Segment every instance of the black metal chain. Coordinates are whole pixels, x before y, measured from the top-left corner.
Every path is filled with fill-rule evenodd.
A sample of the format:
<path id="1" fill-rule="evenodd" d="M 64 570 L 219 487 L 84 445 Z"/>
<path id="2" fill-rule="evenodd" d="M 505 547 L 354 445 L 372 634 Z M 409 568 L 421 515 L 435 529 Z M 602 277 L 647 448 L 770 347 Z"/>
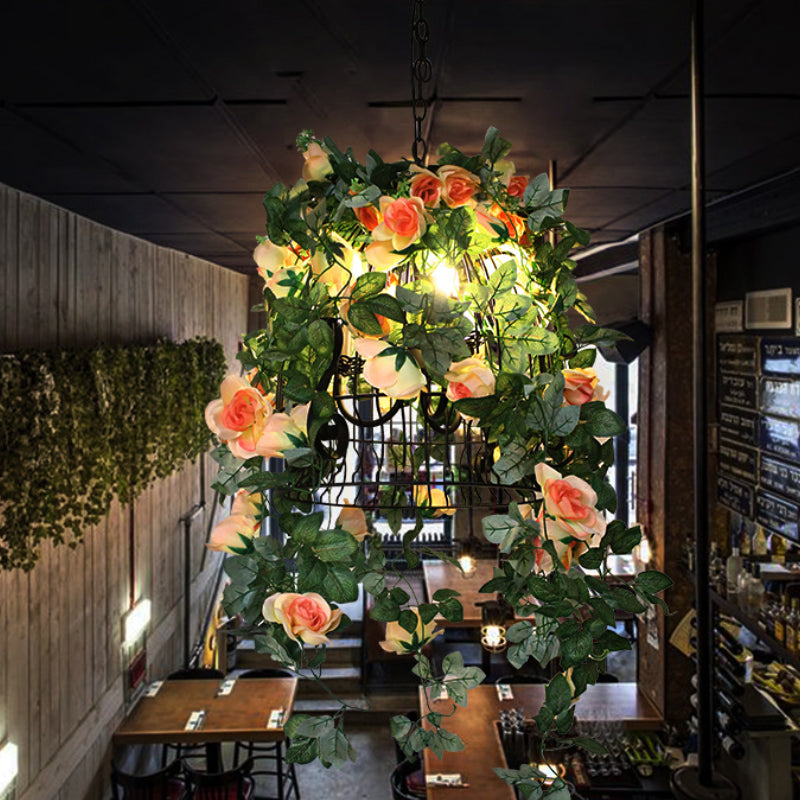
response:
<path id="1" fill-rule="evenodd" d="M 422 132 L 422 126 L 428 112 L 429 102 L 424 96 L 424 85 L 430 81 L 432 76 L 432 65 L 426 54 L 426 45 L 429 39 L 429 26 L 423 15 L 423 0 L 412 0 L 413 4 L 412 15 L 412 63 L 411 67 L 412 89 L 412 109 L 414 121 L 414 138 L 412 153 L 415 163 L 423 167 L 427 156 L 428 146 Z"/>

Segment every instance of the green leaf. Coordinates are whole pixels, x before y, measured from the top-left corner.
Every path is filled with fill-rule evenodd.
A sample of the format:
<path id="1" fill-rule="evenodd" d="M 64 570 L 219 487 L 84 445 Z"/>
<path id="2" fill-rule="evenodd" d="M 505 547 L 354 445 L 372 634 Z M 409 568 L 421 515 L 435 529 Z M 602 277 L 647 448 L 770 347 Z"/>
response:
<path id="1" fill-rule="evenodd" d="M 348 760 L 356 761 L 356 754 L 354 749 L 350 744 L 341 727 L 334 730 L 319 739 L 319 757 L 323 765 L 330 765 L 337 769 L 341 768 Z"/>
<path id="2" fill-rule="evenodd" d="M 597 741 L 588 737 L 575 737 L 571 739 L 573 745 L 581 748 L 591 753 L 601 755 L 606 755 L 607 751 L 605 747 Z"/>
<path id="3" fill-rule="evenodd" d="M 435 601 L 443 601 L 448 599 L 452 597 L 459 597 L 460 593 L 456 590 L 447 588 L 443 588 L 438 590 L 434 592 L 432 599 Z"/>
<path id="4" fill-rule="evenodd" d="M 626 431 L 626 427 L 625 423 L 616 413 L 609 409 L 602 406 L 591 411 L 588 415 L 585 423 L 587 431 L 593 436 L 600 437 L 611 437 L 620 435 Z"/>
<path id="5" fill-rule="evenodd" d="M 370 611 L 370 615 L 372 619 L 383 622 L 396 621 L 400 614 L 400 605 L 387 596 L 378 598 Z"/>
<path id="6" fill-rule="evenodd" d="M 567 638 L 562 638 L 561 642 L 562 664 L 562 668 L 567 668 L 576 665 L 587 658 L 591 652 L 593 643 L 592 635 L 585 630 L 581 630 L 576 634 Z"/>
<path id="7" fill-rule="evenodd" d="M 297 738 L 292 741 L 286 751 L 286 758 L 289 763 L 304 764 L 310 763 L 316 759 L 319 753 L 319 743 L 317 739 Z"/>
<path id="8" fill-rule="evenodd" d="M 492 165 L 506 156 L 510 151 L 511 147 L 511 143 L 500 136 L 498 130 L 494 127 L 489 127 L 486 132 L 484 144 L 481 153 Z"/>
<path id="9" fill-rule="evenodd" d="M 327 530 L 321 532 L 312 545 L 313 552 L 324 562 L 348 561 L 359 548 L 358 542 L 349 533 L 338 530 Z"/>
<path id="10" fill-rule="evenodd" d="M 613 533 L 610 538 L 610 545 L 612 552 L 619 555 L 631 553 L 641 540 L 641 530 L 639 526 L 634 527 L 618 532 Z M 608 530 L 606 535 L 608 536 Z"/>
<path id="11" fill-rule="evenodd" d="M 409 633 L 414 633 L 417 627 L 418 621 L 416 614 L 412 611 L 407 609 L 401 611 L 398 620 L 399 623 L 402 628 Z"/>
<path id="12" fill-rule="evenodd" d="M 557 410 L 552 422 L 550 430 L 551 436 L 558 437 L 566 436 L 574 430 L 578 423 L 580 418 L 580 407 L 568 405 L 562 407 Z"/>
<path id="13" fill-rule="evenodd" d="M 581 567 L 590 570 L 595 570 L 599 568 L 603 562 L 605 555 L 605 550 L 601 547 L 594 547 L 596 548 L 591 548 L 579 557 L 579 563 Z"/>
<path id="14" fill-rule="evenodd" d="M 645 607 L 639 600 L 633 591 L 625 587 L 609 587 L 608 594 L 612 602 L 616 607 L 628 612 L 637 614 L 645 611 Z"/>
<path id="15" fill-rule="evenodd" d="M 402 306 L 394 296 L 384 293 L 373 296 L 363 301 L 362 305 L 375 314 L 381 315 L 385 317 L 402 323 L 405 322 L 405 313 Z"/>
<path id="16" fill-rule="evenodd" d="M 349 300 L 354 304 L 367 297 L 378 294 L 384 290 L 386 283 L 386 274 L 379 272 L 367 272 L 358 277 L 356 281 Z"/>
<path id="17" fill-rule="evenodd" d="M 428 624 L 435 618 L 438 613 L 438 605 L 431 603 L 421 603 L 418 607 L 418 612 L 423 624 Z"/>
<path id="18" fill-rule="evenodd" d="M 569 360 L 569 366 L 574 369 L 585 368 L 589 368 L 593 366 L 596 360 L 597 350 L 593 348 L 587 348 L 580 351 Z"/>
<path id="19" fill-rule="evenodd" d="M 546 705 L 556 716 L 569 707 L 572 699 L 572 693 L 568 682 L 566 678 L 563 674 L 558 674 L 548 683 L 545 691 L 546 699 Z"/>
<path id="20" fill-rule="evenodd" d="M 667 576 L 661 572 L 653 570 L 648 570 L 638 574 L 635 581 L 637 589 L 648 594 L 654 594 L 668 588 L 673 585 L 673 581 Z"/>

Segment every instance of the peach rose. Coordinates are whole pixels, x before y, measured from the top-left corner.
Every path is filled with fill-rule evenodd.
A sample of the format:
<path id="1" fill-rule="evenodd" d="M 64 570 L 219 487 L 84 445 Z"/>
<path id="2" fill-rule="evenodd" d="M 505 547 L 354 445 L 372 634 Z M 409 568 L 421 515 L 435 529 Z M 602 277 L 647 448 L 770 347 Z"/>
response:
<path id="1" fill-rule="evenodd" d="M 312 273 L 317 279 L 329 287 L 329 293 L 337 294 L 355 277 L 359 276 L 362 272 L 360 254 L 349 245 L 345 240 L 338 237 L 334 237 L 342 247 L 341 257 L 329 258 L 321 248 L 317 250 L 310 260 Z"/>
<path id="2" fill-rule="evenodd" d="M 448 207 L 453 208 L 472 204 L 472 198 L 480 184 L 478 177 L 461 167 L 453 165 L 444 165 L 439 169 L 438 176 L 443 184 L 442 197 Z"/>
<path id="3" fill-rule="evenodd" d="M 396 251 L 402 251 L 421 238 L 427 230 L 427 216 L 422 199 L 418 197 L 402 197 L 395 199 L 388 196 L 381 196 L 379 203 L 383 220 L 372 232 L 375 241 L 391 242 L 392 249 Z"/>
<path id="4" fill-rule="evenodd" d="M 402 400 L 415 398 L 426 384 L 426 380 L 416 362 L 405 349 L 391 345 L 387 342 L 373 339 L 360 338 L 354 341 L 354 346 L 357 353 L 367 360 L 362 373 L 366 382 L 393 398 Z"/>
<path id="5" fill-rule="evenodd" d="M 294 252 L 287 247 L 278 246 L 269 241 L 266 241 L 257 245 L 253 253 L 253 258 L 257 266 L 259 274 L 266 280 L 274 273 L 286 267 L 292 266 L 296 260 L 296 256 Z"/>
<path id="6" fill-rule="evenodd" d="M 416 606 L 409 609 L 417 616 L 417 625 L 413 633 L 409 633 L 396 621 L 388 622 L 386 626 L 386 639 L 380 642 L 380 646 L 384 651 L 399 654 L 403 654 L 417 651 L 424 645 L 441 633 L 441 631 L 436 631 L 434 622 L 423 624 Z"/>
<path id="7" fill-rule="evenodd" d="M 368 231 L 372 232 L 383 219 L 378 209 L 373 205 L 365 205 L 367 206 L 354 207 L 353 210 L 357 219 Z"/>
<path id="8" fill-rule="evenodd" d="M 587 482 L 576 476 L 568 476 L 564 478 L 553 468 L 543 463 L 538 463 L 535 469 L 535 477 L 541 488 L 543 495 L 543 509 L 550 518 L 545 522 L 548 538 L 555 540 L 560 531 L 579 540 L 585 540 L 592 534 L 601 534 L 605 532 L 606 522 L 602 514 L 596 510 L 597 495 Z M 550 530 L 554 520 L 557 530 L 556 535 L 552 535 Z"/>
<path id="9" fill-rule="evenodd" d="M 305 181 L 320 181 L 333 171 L 328 156 L 318 142 L 311 142 L 306 150 L 303 154 L 305 161 L 302 171 L 302 176 Z"/>
<path id="10" fill-rule="evenodd" d="M 565 382 L 564 394 L 565 402 L 570 405 L 581 405 L 595 399 L 595 391 L 598 385 L 598 377 L 595 370 L 591 368 L 562 369 Z"/>
<path id="11" fill-rule="evenodd" d="M 499 238 L 499 234 L 495 228 L 501 225 L 505 226 L 509 236 L 516 239 L 522 244 L 527 243 L 527 230 L 525 221 L 520 215 L 507 213 L 499 204 L 493 204 L 489 209 L 484 206 L 475 206 L 476 222 L 490 235 L 495 238 Z"/>
<path id="12" fill-rule="evenodd" d="M 235 515 L 239 514 L 249 516 L 254 518 L 261 514 L 263 509 L 263 503 L 261 493 L 256 491 L 252 493 L 245 489 L 240 489 L 234 497 L 231 508 L 231 514 Z"/>
<path id="13" fill-rule="evenodd" d="M 446 493 L 440 488 L 431 488 L 426 484 L 418 484 L 414 486 L 413 495 L 415 505 L 423 511 L 433 509 L 435 509 L 432 514 L 435 519 L 445 515 L 450 516 L 455 515 L 456 509 L 451 507 Z"/>
<path id="14" fill-rule="evenodd" d="M 548 539 L 552 542 L 561 563 L 565 570 L 569 570 L 574 559 L 587 550 L 589 545 L 586 541 L 577 541 L 573 538 L 571 533 L 565 530 L 553 520 L 547 522 L 547 531 Z M 537 534 L 533 537 L 532 542 L 536 569 L 541 572 L 550 573 L 553 569 L 552 557 L 543 547 L 544 541 L 541 535 Z M 518 504 L 518 510 L 524 520 L 533 520 L 533 512 L 530 504 Z M 541 513 L 539 518 L 541 522 Z"/>
<path id="15" fill-rule="evenodd" d="M 336 526 L 351 534 L 360 544 L 369 534 L 365 513 L 361 508 L 353 506 L 345 499 L 345 506 L 340 512 L 336 521 Z"/>
<path id="16" fill-rule="evenodd" d="M 256 452 L 263 457 L 285 457 L 284 452 L 307 445 L 307 419 L 310 403 L 294 407 L 290 414 L 282 413 L 273 413 L 267 421 L 256 444 Z"/>
<path id="17" fill-rule="evenodd" d="M 256 536 L 257 526 L 255 519 L 251 516 L 244 514 L 232 514 L 215 526 L 210 535 L 210 539 L 206 546 L 213 551 L 219 551 L 234 554 L 245 554 L 253 550 L 252 540 Z"/>
<path id="18" fill-rule="evenodd" d="M 295 641 L 301 641 L 314 646 L 326 644 L 330 641 L 325 634 L 335 629 L 341 620 L 342 612 L 338 609 L 332 609 L 322 596 L 316 593 L 276 593 L 267 598 L 263 604 L 262 615 L 266 621 L 281 624 L 289 637 Z"/>
<path id="19" fill-rule="evenodd" d="M 508 194 L 511 196 L 521 198 L 529 182 L 529 176 L 519 175 L 514 175 L 508 182 L 507 186 Z"/>
<path id="20" fill-rule="evenodd" d="M 448 382 L 446 396 L 452 401 L 468 398 L 479 398 L 494 394 L 495 388 L 495 376 L 484 360 L 476 357 L 470 357 L 460 361 L 451 363 L 448 371 L 444 376 Z"/>
<path id="21" fill-rule="evenodd" d="M 205 412 L 205 419 L 209 429 L 227 444 L 232 454 L 237 458 L 247 459 L 256 455 L 255 444 L 272 412 L 272 408 L 268 400 L 255 388 L 238 376 L 230 374 L 221 384 L 221 397 L 208 403 Z"/>
<path id="22" fill-rule="evenodd" d="M 404 260 L 405 256 L 395 252 L 391 240 L 387 241 L 374 241 L 367 245 L 364 250 L 364 254 L 369 264 L 376 270 L 384 272 L 392 269 Z"/>
<path id="23" fill-rule="evenodd" d="M 443 189 L 444 188 L 442 180 L 433 172 L 412 163 L 410 170 L 414 175 L 411 180 L 409 191 L 410 196 L 420 198 L 425 206 L 429 208 L 439 208 Z"/>

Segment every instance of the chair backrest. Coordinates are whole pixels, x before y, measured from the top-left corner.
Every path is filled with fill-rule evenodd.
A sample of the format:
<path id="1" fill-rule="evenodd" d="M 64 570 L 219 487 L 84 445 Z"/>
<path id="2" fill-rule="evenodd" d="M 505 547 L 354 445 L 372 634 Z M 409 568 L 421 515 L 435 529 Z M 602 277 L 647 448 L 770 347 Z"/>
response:
<path id="1" fill-rule="evenodd" d="M 235 769 L 217 773 L 210 773 L 196 770 L 188 764 L 184 764 L 184 770 L 191 800 L 249 800 L 253 793 L 254 783 L 250 775 L 252 768 L 252 759 L 248 759 Z"/>
<path id="2" fill-rule="evenodd" d="M 225 675 L 222 671 L 216 669 L 206 668 L 182 668 L 171 673 L 167 676 L 167 680 L 187 680 L 210 679 L 224 679 Z"/>
<path id="3" fill-rule="evenodd" d="M 293 678 L 294 676 L 292 672 L 288 670 L 277 668 L 263 668 L 245 671 L 237 677 L 244 680 L 251 679 L 282 678 Z"/>
<path id="4" fill-rule="evenodd" d="M 112 795 L 115 800 L 183 800 L 186 796 L 186 785 L 180 776 L 181 772 L 180 762 L 176 760 L 157 772 L 145 775 L 127 773 L 112 765 Z"/>
<path id="5" fill-rule="evenodd" d="M 413 793 L 407 788 L 406 780 L 409 775 L 422 769 L 419 761 L 407 761 L 397 765 L 390 775 L 390 787 L 392 794 L 392 800 L 419 800 L 419 795 Z M 421 782 L 424 779 L 420 778 Z"/>

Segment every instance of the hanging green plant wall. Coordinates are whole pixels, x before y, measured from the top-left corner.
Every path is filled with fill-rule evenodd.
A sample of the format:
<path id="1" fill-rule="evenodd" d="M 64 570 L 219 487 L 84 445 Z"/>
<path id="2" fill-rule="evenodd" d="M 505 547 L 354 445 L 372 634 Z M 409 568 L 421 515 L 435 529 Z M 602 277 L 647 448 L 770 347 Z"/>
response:
<path id="1" fill-rule="evenodd" d="M 164 478 L 180 468 L 186 458 L 194 458 L 207 447 L 210 435 L 204 421 L 204 407 L 215 394 L 227 364 L 221 344 L 203 337 L 178 344 L 165 340 L 134 346 L 101 346 L 90 349 L 28 352 L 0 356 L 0 564 L 3 569 L 31 569 L 37 561 L 40 544 L 46 539 L 76 547 L 87 527 L 98 522 L 107 512 L 114 495 L 124 504 L 134 500 L 155 478 Z"/>

